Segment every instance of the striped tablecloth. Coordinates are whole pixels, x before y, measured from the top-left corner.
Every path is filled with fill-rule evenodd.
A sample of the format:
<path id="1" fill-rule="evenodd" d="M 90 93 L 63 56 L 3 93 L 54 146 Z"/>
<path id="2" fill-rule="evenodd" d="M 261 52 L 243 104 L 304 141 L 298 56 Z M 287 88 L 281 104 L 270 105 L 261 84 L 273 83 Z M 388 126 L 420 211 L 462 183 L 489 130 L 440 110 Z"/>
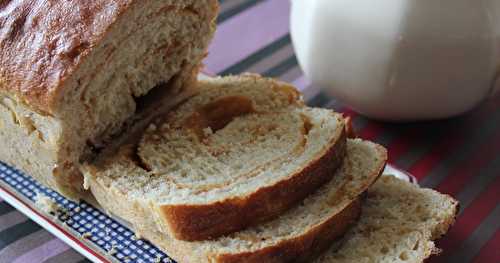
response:
<path id="1" fill-rule="evenodd" d="M 500 98 L 489 101 L 470 113 L 459 118 L 437 122 L 406 124 L 385 124 L 366 119 L 322 93 L 315 87 L 308 84 L 299 67 L 290 41 L 288 17 L 289 8 L 289 0 L 221 0 L 221 13 L 218 19 L 219 27 L 206 62 L 206 70 L 220 75 L 254 72 L 291 82 L 301 89 L 310 105 L 332 108 L 345 113 L 353 117 L 355 129 L 361 137 L 379 142 L 389 148 L 390 162 L 410 172 L 420 180 L 421 185 L 434 188 L 457 198 L 462 205 L 456 224 L 445 238 L 438 242 L 438 246 L 444 249 L 444 253 L 438 257 L 434 257 L 430 262 L 500 262 Z M 0 199 L 0 262 L 88 262 L 83 257 L 8 205 Z"/>

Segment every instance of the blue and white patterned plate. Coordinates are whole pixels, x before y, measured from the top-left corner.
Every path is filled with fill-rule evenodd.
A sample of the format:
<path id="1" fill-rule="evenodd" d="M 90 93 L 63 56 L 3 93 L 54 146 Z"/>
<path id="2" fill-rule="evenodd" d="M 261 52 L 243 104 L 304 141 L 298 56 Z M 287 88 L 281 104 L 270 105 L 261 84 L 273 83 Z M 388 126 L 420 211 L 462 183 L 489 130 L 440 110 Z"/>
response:
<path id="1" fill-rule="evenodd" d="M 67 243 L 88 258 L 94 262 L 165 262 L 174 262 L 163 252 L 147 241 L 135 238 L 134 234 L 127 226 L 108 216 L 99 209 L 86 202 L 76 203 L 65 198 L 56 192 L 45 187 L 29 176 L 0 162 L 0 196 L 13 206 L 52 233 Z M 48 196 L 58 207 L 58 212 L 51 214 L 45 212 L 36 205 L 37 195 Z"/>
<path id="2" fill-rule="evenodd" d="M 134 233 L 126 225 L 107 215 L 98 208 L 86 202 L 76 203 L 65 198 L 56 192 L 45 187 L 29 176 L 0 162 L 0 196 L 13 206 L 92 261 L 97 262 L 155 262 L 175 262 L 159 249 L 147 241 L 135 238 Z M 36 200 L 39 193 L 52 199 L 59 207 L 58 212 L 54 214 L 49 214 L 36 205 Z M 384 172 L 412 182 L 416 182 L 412 176 L 388 164 Z"/>

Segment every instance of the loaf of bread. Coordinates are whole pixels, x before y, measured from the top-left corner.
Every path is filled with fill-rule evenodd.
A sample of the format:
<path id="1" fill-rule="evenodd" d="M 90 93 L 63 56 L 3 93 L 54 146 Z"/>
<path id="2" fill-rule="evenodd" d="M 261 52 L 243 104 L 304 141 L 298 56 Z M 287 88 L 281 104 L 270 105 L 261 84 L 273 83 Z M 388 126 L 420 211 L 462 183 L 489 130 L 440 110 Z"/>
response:
<path id="1" fill-rule="evenodd" d="M 82 177 L 78 170 L 79 164 L 100 148 L 111 138 L 121 132 L 134 116 L 150 106 L 151 97 L 170 96 L 176 99 L 182 99 L 186 86 L 192 86 L 214 30 L 218 0 L 94 0 L 52 1 L 28 0 L 24 1 L 2 1 L 0 5 L 0 160 L 23 170 L 44 184 L 70 197 L 77 197 L 82 184 Z"/>
<path id="2" fill-rule="evenodd" d="M 378 262 L 382 263 L 405 262 L 420 263 L 425 261 L 430 256 L 439 252 L 433 241 L 443 236 L 454 222 L 458 207 L 458 202 L 449 196 L 441 194 L 433 190 L 420 188 L 415 185 L 391 176 L 383 176 L 369 189 L 367 198 L 362 208 L 362 213 L 358 222 L 346 235 L 342 240 L 333 245 L 331 250 L 320 257 L 316 262 L 321 263 L 346 263 L 356 262 L 365 263 Z"/>
<path id="3" fill-rule="evenodd" d="M 331 180 L 296 206 L 284 213 L 278 218 L 229 235 L 206 241 L 181 241 L 161 232 L 151 220 L 150 211 L 142 208 L 138 200 L 132 201 L 116 188 L 112 191 L 97 183 L 92 189 L 97 198 L 106 209 L 128 220 L 141 219 L 134 222 L 138 235 L 151 241 L 179 262 L 308 262 L 328 247 L 345 233 L 356 221 L 360 213 L 362 195 L 383 171 L 387 158 L 387 154 L 384 148 L 376 144 L 357 139 L 353 140 L 348 139 L 346 147 L 347 151 L 342 163 Z M 274 200 L 270 201 L 260 206 L 273 205 Z M 115 200 L 124 200 L 119 202 Z"/>
<path id="4" fill-rule="evenodd" d="M 128 207 L 129 215 L 118 214 L 136 224 L 144 224 L 146 219 L 134 215 L 135 208 L 139 205 L 141 210 L 153 217 L 148 224 L 155 224 L 159 231 L 181 240 L 202 240 L 214 238 L 275 218 L 331 179 L 344 156 L 346 138 L 342 116 L 329 110 L 305 107 L 296 89 L 280 82 L 255 76 L 248 76 L 217 78 L 199 82 L 199 93 L 150 126 L 142 135 L 137 145 L 126 145 L 115 154 L 106 154 L 87 169 L 85 175 L 92 191 L 105 188 L 109 194 L 126 201 L 120 204 Z M 98 193 L 97 200 L 106 208 L 110 196 L 101 201 Z"/>

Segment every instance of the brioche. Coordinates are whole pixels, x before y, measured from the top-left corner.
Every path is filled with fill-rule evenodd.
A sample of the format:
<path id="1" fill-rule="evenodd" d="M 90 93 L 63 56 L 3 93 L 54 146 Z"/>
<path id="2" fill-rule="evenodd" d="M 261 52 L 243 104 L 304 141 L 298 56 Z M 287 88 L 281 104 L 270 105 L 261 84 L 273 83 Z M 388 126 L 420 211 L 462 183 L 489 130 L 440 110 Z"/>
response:
<path id="1" fill-rule="evenodd" d="M 320 257 L 316 262 L 321 263 L 330 263 L 355 262 L 366 263 L 373 262 L 388 263 L 399 262 L 412 263 L 423 262 L 432 255 L 439 252 L 433 241 L 443 236 L 454 222 L 458 207 L 458 202 L 449 196 L 441 194 L 433 190 L 420 188 L 415 185 L 391 176 L 383 176 L 369 189 L 367 199 L 362 208 L 362 213 L 358 222 L 346 235 L 343 241 L 337 243 L 331 250 Z"/>
<path id="2" fill-rule="evenodd" d="M 195 79 L 201 59 L 205 56 L 207 45 L 213 33 L 217 6 L 217 0 L 161 0 L 139 1 L 135 0 L 57 1 L 30 0 L 26 1 L 8 1 L 0 5 L 0 160 L 23 170 L 48 186 L 70 197 L 77 197 L 82 183 L 82 178 L 78 171 L 79 163 L 113 136 L 121 132 L 125 123 L 145 106 L 143 97 L 153 89 L 170 90 L 169 96 L 175 97 L 184 91 L 183 87 L 190 86 Z"/>
<path id="3" fill-rule="evenodd" d="M 295 89 L 277 81 L 253 76 L 215 78 L 200 82 L 199 93 L 150 126 L 141 137 L 137 145 L 126 145 L 114 154 L 109 154 L 85 168 L 85 175 L 92 191 L 96 187 L 108 189 L 109 193 L 120 193 L 129 203 L 131 212 L 137 205 L 155 217 L 152 223 L 156 224 L 159 231 L 184 240 L 203 240 L 227 234 L 276 217 L 331 179 L 334 170 L 339 166 L 345 151 L 345 139 L 344 123 L 341 116 L 328 110 L 308 108 L 304 105 Z M 121 215 L 128 219 L 134 216 Z M 143 221 L 139 219 L 134 225 Z"/>
<path id="4" fill-rule="evenodd" d="M 149 212 L 136 203 L 125 203 L 130 201 L 118 191 L 112 191 L 97 184 L 92 187 L 95 196 L 107 210 L 127 220 L 135 221 L 135 231 L 142 237 L 150 240 L 157 246 L 165 250 L 167 254 L 179 262 L 272 262 L 307 261 L 325 249 L 343 234 L 357 219 L 360 213 L 362 194 L 376 180 L 383 170 L 387 159 L 387 154 L 384 148 L 376 144 L 357 139 L 353 140 L 349 139 L 347 143 L 347 151 L 342 163 L 331 180 L 296 206 L 284 213 L 278 218 L 223 237 L 205 241 L 184 241 L 176 239 L 159 231 L 150 217 Z M 135 209 L 134 214 L 130 213 L 131 208 Z"/>

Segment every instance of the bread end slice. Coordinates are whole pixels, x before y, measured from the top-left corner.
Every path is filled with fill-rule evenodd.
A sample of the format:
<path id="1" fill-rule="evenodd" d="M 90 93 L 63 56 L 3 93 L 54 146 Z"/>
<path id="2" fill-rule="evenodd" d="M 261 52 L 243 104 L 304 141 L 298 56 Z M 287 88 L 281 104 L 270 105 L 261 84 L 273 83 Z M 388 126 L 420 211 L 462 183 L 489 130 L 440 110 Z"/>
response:
<path id="1" fill-rule="evenodd" d="M 433 241 L 444 235 L 453 224 L 458 210 L 458 202 L 450 196 L 442 194 L 430 189 L 424 189 L 410 183 L 391 176 L 383 176 L 369 189 L 367 199 L 363 206 L 363 211 L 359 221 L 346 235 L 341 242 L 337 242 L 330 251 L 321 256 L 316 262 L 383 262 L 423 262 L 429 257 L 439 252 Z"/>

